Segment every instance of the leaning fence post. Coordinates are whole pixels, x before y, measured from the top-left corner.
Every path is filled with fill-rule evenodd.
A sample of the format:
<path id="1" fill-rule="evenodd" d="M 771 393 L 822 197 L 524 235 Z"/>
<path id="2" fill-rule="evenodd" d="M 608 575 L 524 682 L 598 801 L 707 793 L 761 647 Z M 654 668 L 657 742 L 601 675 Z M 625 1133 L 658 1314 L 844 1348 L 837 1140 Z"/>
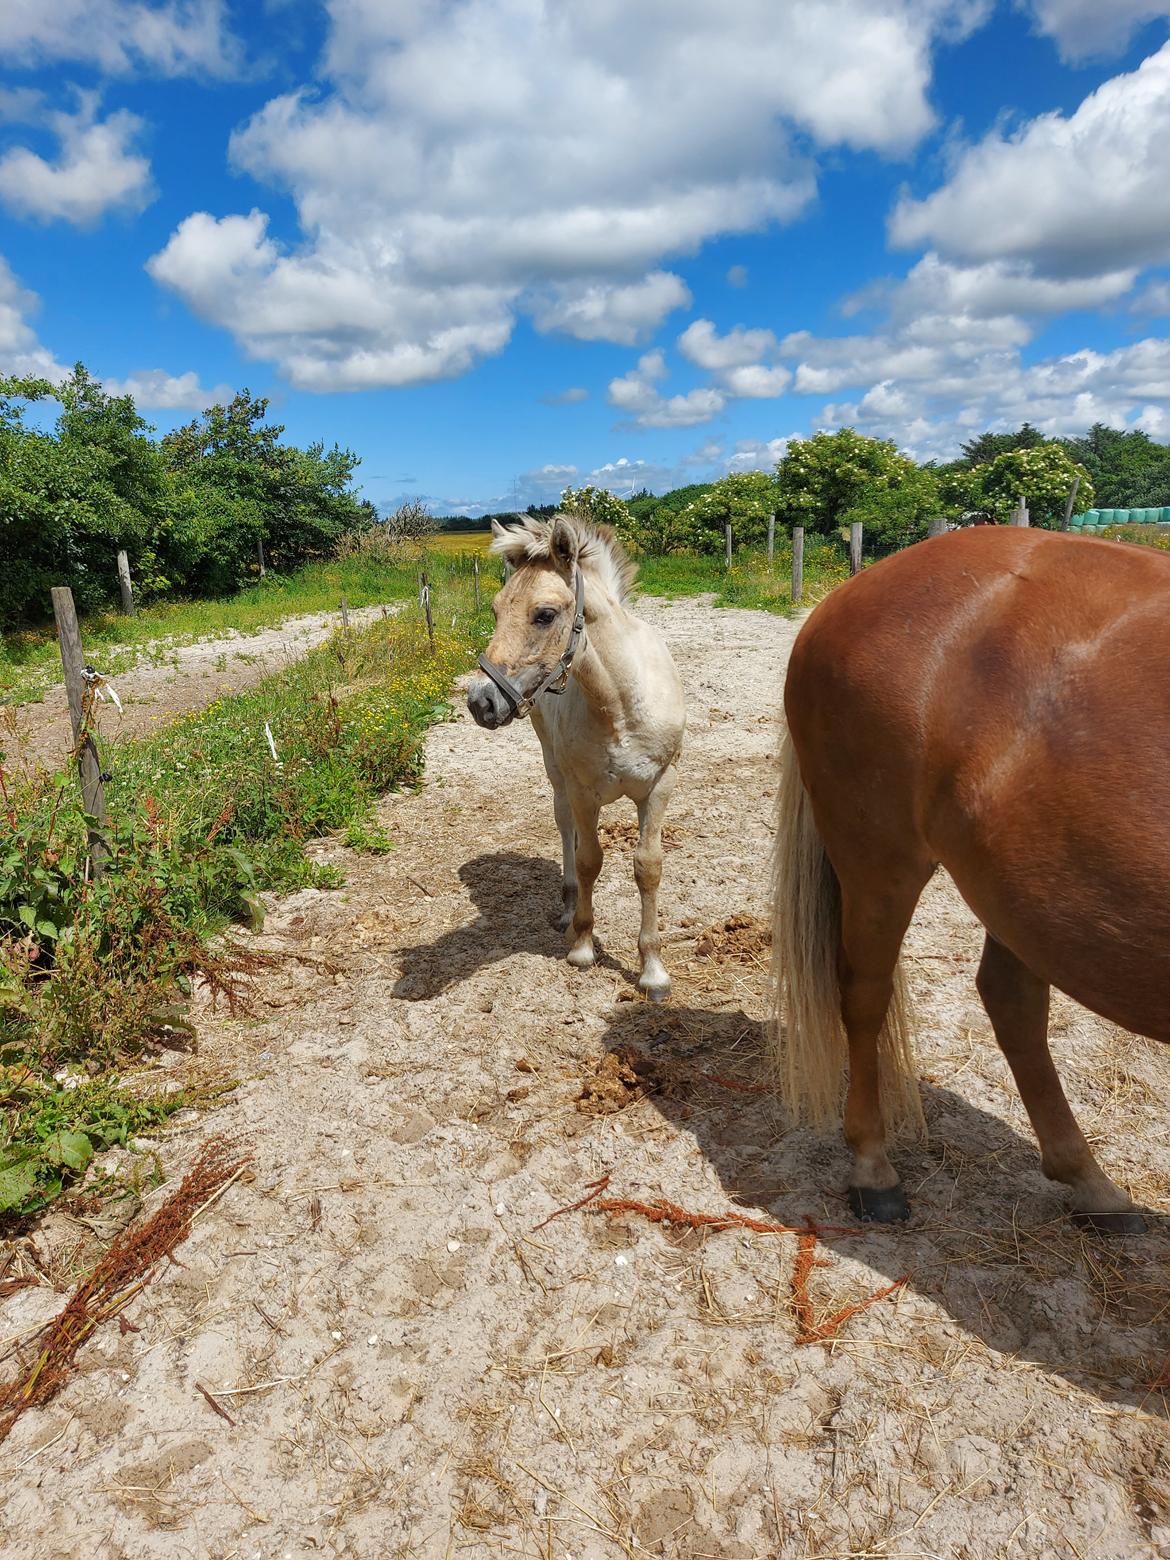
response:
<path id="1" fill-rule="evenodd" d="M 725 568 L 730 571 L 732 564 L 732 527 L 730 522 L 725 523 Z"/>
<path id="2" fill-rule="evenodd" d="M 1070 528 L 1071 518 L 1076 497 L 1081 478 L 1077 475 L 1073 480 L 1066 504 L 1061 529 L 1067 532 Z"/>
<path id="3" fill-rule="evenodd" d="M 478 614 L 480 610 L 480 597 L 479 564 L 478 556 L 473 556 L 473 580 L 475 612 Z"/>
<path id="4" fill-rule="evenodd" d="M 792 534 L 792 553 L 791 598 L 794 605 L 801 601 L 803 593 L 804 526 L 794 526 Z"/>
<path id="5" fill-rule="evenodd" d="M 88 835 L 92 870 L 95 877 L 101 876 L 109 850 L 102 830 L 107 816 L 99 761 L 95 742 L 89 729 L 84 658 L 74 602 L 70 587 L 52 587 L 51 596 L 58 635 L 74 744 L 79 770 L 84 810 L 92 822 Z"/>
<path id="6" fill-rule="evenodd" d="M 433 654 L 434 648 L 434 635 L 431 600 L 431 590 L 425 571 L 419 575 L 420 587 L 420 602 L 424 609 L 430 648 Z"/>
<path id="7" fill-rule="evenodd" d="M 264 547 L 262 538 L 258 538 L 258 549 L 259 577 L 263 580 L 266 576 L 266 565 Z"/>
<path id="8" fill-rule="evenodd" d="M 861 571 L 862 561 L 863 526 L 861 522 L 852 522 L 850 527 L 849 564 L 850 575 L 856 575 Z"/>
<path id="9" fill-rule="evenodd" d="M 127 552 L 123 549 L 117 552 L 117 568 L 122 608 L 124 614 L 130 617 L 135 617 L 132 582 Z"/>
<path id="10" fill-rule="evenodd" d="M 774 547 L 776 516 L 775 511 L 768 515 L 767 530 L 767 561 L 769 569 L 772 568 L 774 557 Z"/>

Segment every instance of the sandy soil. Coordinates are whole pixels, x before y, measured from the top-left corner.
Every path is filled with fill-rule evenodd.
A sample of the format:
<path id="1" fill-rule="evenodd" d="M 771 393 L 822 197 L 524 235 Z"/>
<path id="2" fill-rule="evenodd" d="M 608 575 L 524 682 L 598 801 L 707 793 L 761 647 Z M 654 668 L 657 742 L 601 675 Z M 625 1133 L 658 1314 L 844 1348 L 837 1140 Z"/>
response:
<path id="1" fill-rule="evenodd" d="M 906 1287 L 845 1323 L 836 1342 L 798 1346 L 791 1298 L 795 1240 L 741 1230 L 714 1233 L 579 1210 L 540 1224 L 609 1175 L 608 1195 L 848 1226 L 840 1140 L 781 1130 L 762 1065 L 767 887 L 777 702 L 792 624 L 695 602 L 641 606 L 672 640 L 688 687 L 692 729 L 672 813 L 662 904 L 675 999 L 659 1009 L 636 998 L 636 909 L 626 813 L 614 808 L 597 904 L 604 959 L 589 973 L 568 968 L 557 932 L 557 842 L 536 740 L 527 727 L 489 736 L 462 718 L 431 733 L 426 787 L 382 806 L 397 848 L 377 860 L 322 846 L 350 872 L 348 889 L 281 899 L 255 943 L 281 954 L 249 1022 L 204 1013 L 202 1055 L 244 1079 L 230 1105 L 162 1146 L 177 1173 L 203 1135 L 227 1129 L 255 1150 L 255 1180 L 229 1190 L 127 1315 L 137 1331 L 103 1330 L 54 1404 L 24 1416 L 1 1451 L 3 1553 L 15 1556 L 634 1556 L 1170 1556 L 1166 1400 L 1151 1387 L 1169 1348 L 1166 1223 L 1117 1244 L 1082 1239 L 1065 1225 L 972 986 L 979 932 L 947 881 L 932 883 L 909 939 L 931 1141 L 899 1150 L 916 1213 L 909 1227 L 825 1235 L 809 1285 L 818 1318 L 908 1274 Z M 1074 1102 L 1107 1167 L 1153 1204 L 1167 1203 L 1169 1057 L 1057 1000 L 1053 1041 Z M 0 1309 L 0 1339 L 56 1312 L 63 1299 L 47 1285 L 13 1294 Z M 60 1217 L 38 1237 L 47 1266 L 77 1238 Z M 195 1383 L 217 1395 L 236 1423 L 218 1417 Z"/>
<path id="2" fill-rule="evenodd" d="M 292 617 L 271 628 L 249 634 L 232 631 L 217 639 L 176 647 L 164 641 L 142 647 L 140 659 L 132 669 L 111 679 L 124 708 L 120 715 L 110 701 L 100 705 L 100 731 L 105 742 L 142 734 L 192 709 L 201 709 L 219 695 L 241 691 L 295 660 L 329 637 L 341 624 L 337 611 Z M 42 700 L 15 708 L 15 738 L 4 743 L 19 764 L 58 764 L 73 744 L 63 683 L 49 689 Z M 350 621 L 355 627 L 371 620 L 383 611 L 382 606 L 350 610 Z"/>

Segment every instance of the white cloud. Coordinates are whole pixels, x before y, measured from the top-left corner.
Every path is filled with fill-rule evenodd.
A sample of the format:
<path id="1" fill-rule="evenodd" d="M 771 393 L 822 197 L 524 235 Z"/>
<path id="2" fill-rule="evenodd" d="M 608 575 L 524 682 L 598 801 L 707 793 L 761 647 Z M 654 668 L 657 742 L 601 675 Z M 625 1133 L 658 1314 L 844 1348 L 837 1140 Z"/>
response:
<path id="1" fill-rule="evenodd" d="M 201 412 L 213 404 L 227 404 L 234 393 L 230 386 L 222 384 L 204 390 L 195 371 L 189 371 L 177 376 L 160 369 L 136 371 L 124 379 L 107 378 L 103 382 L 103 388 L 108 394 L 116 396 L 131 395 L 139 409 L 156 410 L 188 409 Z"/>
<path id="2" fill-rule="evenodd" d="M 726 279 L 729 285 L 739 289 L 746 287 L 748 280 L 748 268 L 740 263 L 730 267 L 726 274 Z"/>
<path id="3" fill-rule="evenodd" d="M 729 369 L 720 376 L 720 384 L 732 397 L 757 399 L 774 398 L 784 393 L 792 381 L 792 373 L 783 366 L 768 366 L 761 364 L 749 364 Z"/>
<path id="4" fill-rule="evenodd" d="M 94 97 L 86 97 L 76 114 L 57 112 L 45 116 L 45 124 L 60 140 L 59 158 L 51 162 L 25 147 L 13 147 L 0 158 L 0 201 L 18 215 L 42 221 L 62 220 L 82 227 L 94 225 L 108 211 L 140 212 L 154 197 L 149 160 L 131 149 L 144 124 L 138 117 L 122 109 L 98 120 Z"/>
<path id="5" fill-rule="evenodd" d="M 1170 42 L 1133 72 L 1112 78 L 1084 100 L 1073 115 L 1043 114 L 1010 135 L 996 131 L 961 153 L 948 183 L 921 201 L 904 196 L 891 216 L 891 241 L 902 247 L 930 244 L 946 257 L 964 262 L 1015 261 L 1054 277 L 1085 277 L 1117 272 L 1119 259 L 1131 268 L 1170 258 L 1170 202 L 1166 197 L 1166 148 L 1170 140 Z"/>
<path id="6" fill-rule="evenodd" d="M 790 443 L 799 435 L 787 435 L 765 441 L 741 440 L 736 443 L 733 453 L 726 459 L 725 464 L 730 472 L 758 470 L 770 471 L 786 456 Z"/>
<path id="7" fill-rule="evenodd" d="M 700 387 L 683 394 L 664 397 L 654 383 L 666 376 L 665 360 L 660 350 L 643 355 L 636 367 L 623 376 L 611 380 L 608 389 L 608 399 L 613 406 L 629 415 L 637 427 L 684 427 L 706 422 L 723 410 L 726 398 L 716 388 Z"/>
<path id="8" fill-rule="evenodd" d="M 38 377 L 57 382 L 68 376 L 68 368 L 56 360 L 53 354 L 41 344 L 29 320 L 40 305 L 36 295 L 22 287 L 4 257 L 0 255 L 0 376 Z"/>
<path id="9" fill-rule="evenodd" d="M 263 231 L 263 216 L 188 217 L 153 264 L 153 272 L 206 318 L 231 330 L 249 352 L 275 360 L 296 384 L 319 389 L 407 382 L 457 373 L 504 344 L 518 311 L 587 339 L 635 341 L 684 299 L 683 283 L 663 265 L 719 234 L 754 231 L 797 216 L 815 195 L 815 171 L 805 147 L 847 145 L 893 155 L 910 149 L 934 123 L 927 97 L 932 43 L 973 24 L 968 0 L 796 0 L 779 8 L 759 0 L 727 0 L 719 7 L 683 0 L 664 25 L 661 0 L 544 5 L 531 0 L 453 0 L 449 5 L 330 0 L 331 25 L 320 81 L 273 99 L 231 140 L 235 167 L 291 193 L 298 209 L 302 241 L 279 252 Z M 253 253 L 240 255 L 239 240 L 250 234 Z"/>
<path id="10" fill-rule="evenodd" d="M 841 310 L 847 317 L 875 304 L 883 304 L 898 318 L 908 320 L 923 313 L 961 313 L 977 318 L 998 318 L 1007 315 L 1054 315 L 1073 310 L 1094 310 L 1117 301 L 1135 285 L 1137 268 L 1125 268 L 1085 277 L 1045 277 L 1026 263 L 996 260 L 968 266 L 951 264 L 930 251 L 914 266 L 902 281 L 877 283 L 846 299 Z"/>
<path id="11" fill-rule="evenodd" d="M 1120 53 L 1138 27 L 1152 20 L 1170 16 L 1170 7 L 1165 0 L 1016 0 L 1021 7 L 1032 14 L 1036 30 L 1054 39 L 1062 58 L 1067 61 L 1077 61 L 1094 56 Z"/>
<path id="12" fill-rule="evenodd" d="M 583 402 L 589 398 L 589 390 L 583 387 L 569 387 L 562 391 L 550 393 L 541 398 L 543 403 L 550 406 L 557 406 L 578 404 Z"/>
<path id="13" fill-rule="evenodd" d="M 4 0 L 0 8 L 0 54 L 8 66 L 33 66 L 56 61 L 83 62 L 120 75 L 139 67 L 167 76 L 196 73 L 220 76 L 236 74 L 240 68 L 241 48 L 226 22 L 224 0 L 167 0 L 163 3 L 145 3 L 141 0 Z"/>
<path id="14" fill-rule="evenodd" d="M 777 339 L 772 331 L 765 329 L 749 329 L 738 325 L 721 338 L 710 320 L 697 319 L 678 338 L 678 348 L 687 359 L 698 366 L 713 372 L 749 365 L 774 352 L 777 346 Z"/>
<path id="15" fill-rule="evenodd" d="M 654 271 L 635 283 L 622 285 L 595 283 L 557 285 L 547 298 L 534 302 L 533 321 L 541 331 L 561 331 L 582 340 L 603 340 L 630 346 L 652 334 L 669 312 L 691 303 L 691 293 L 682 278 L 670 272 Z"/>

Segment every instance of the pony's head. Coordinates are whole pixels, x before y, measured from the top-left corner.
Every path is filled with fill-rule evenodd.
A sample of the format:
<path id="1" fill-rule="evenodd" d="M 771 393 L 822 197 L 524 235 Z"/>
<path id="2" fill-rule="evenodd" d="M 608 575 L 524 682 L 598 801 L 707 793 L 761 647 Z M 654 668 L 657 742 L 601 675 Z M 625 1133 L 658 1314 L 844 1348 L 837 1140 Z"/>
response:
<path id="1" fill-rule="evenodd" d="M 509 723 L 517 711 L 516 694 L 523 702 L 535 697 L 556 673 L 570 645 L 577 610 L 578 580 L 586 581 L 587 616 L 594 616 L 601 596 L 617 602 L 624 600 L 636 571 L 609 530 L 560 513 L 547 521 L 527 517 L 518 525 L 505 526 L 493 521 L 492 552 L 503 557 L 513 571 L 491 604 L 497 626 L 484 658 L 496 673 L 502 673 L 507 688 L 488 675 L 473 681 L 468 690 L 468 707 L 477 724 L 492 730 Z"/>

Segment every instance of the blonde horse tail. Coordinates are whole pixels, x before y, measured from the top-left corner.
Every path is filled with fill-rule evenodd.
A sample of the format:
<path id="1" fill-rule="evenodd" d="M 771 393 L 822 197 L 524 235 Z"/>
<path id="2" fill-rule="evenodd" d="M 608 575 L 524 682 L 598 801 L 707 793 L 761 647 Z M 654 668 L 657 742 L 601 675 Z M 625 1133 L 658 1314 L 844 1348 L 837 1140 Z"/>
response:
<path id="1" fill-rule="evenodd" d="M 822 1127 L 841 1121 L 849 1053 L 842 1019 L 838 961 L 841 943 L 841 899 L 839 883 L 816 826 L 790 734 L 786 733 L 782 749 L 774 859 L 773 900 L 773 986 L 775 1009 L 771 1030 L 771 1045 L 779 1092 L 791 1119 Z M 923 1124 L 903 973 L 899 962 L 893 976 L 893 994 L 878 1045 L 883 1113 L 890 1126 L 910 1124 L 918 1131 Z"/>

